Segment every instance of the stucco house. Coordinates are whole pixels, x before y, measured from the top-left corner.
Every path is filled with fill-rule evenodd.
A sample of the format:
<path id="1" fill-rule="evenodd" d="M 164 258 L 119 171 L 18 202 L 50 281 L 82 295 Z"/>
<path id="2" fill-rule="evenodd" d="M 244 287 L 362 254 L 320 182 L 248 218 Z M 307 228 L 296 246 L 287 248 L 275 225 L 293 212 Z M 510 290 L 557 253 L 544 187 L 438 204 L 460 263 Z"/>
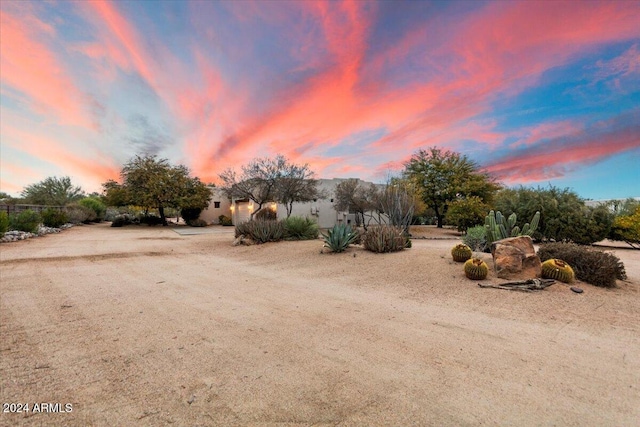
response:
<path id="1" fill-rule="evenodd" d="M 334 194 L 336 185 L 347 179 L 335 178 L 333 179 L 318 179 L 318 190 L 326 194 L 326 198 L 304 203 L 299 202 L 293 204 L 291 215 L 311 218 L 317 222 L 320 228 L 330 228 L 339 223 L 356 224 L 355 214 L 343 211 L 337 211 L 334 206 Z M 203 211 L 200 217 L 211 224 L 218 224 L 220 215 L 230 216 L 234 225 L 250 220 L 251 213 L 258 207 L 253 201 L 238 199 L 229 200 L 222 190 L 218 188 L 212 188 L 213 197 L 208 208 Z M 285 205 L 272 202 L 262 206 L 265 208 L 274 210 L 279 218 L 286 218 L 287 213 Z M 359 181 L 366 185 L 371 183 L 363 181 Z"/>

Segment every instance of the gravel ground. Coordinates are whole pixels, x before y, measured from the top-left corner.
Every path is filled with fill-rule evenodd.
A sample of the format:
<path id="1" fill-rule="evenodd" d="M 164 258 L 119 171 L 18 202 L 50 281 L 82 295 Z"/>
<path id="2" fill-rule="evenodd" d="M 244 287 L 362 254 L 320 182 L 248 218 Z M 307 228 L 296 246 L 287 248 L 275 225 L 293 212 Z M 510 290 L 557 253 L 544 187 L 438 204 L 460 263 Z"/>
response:
<path id="1" fill-rule="evenodd" d="M 577 425 L 636 425 L 640 416 L 640 298 L 640 251 L 616 250 L 626 264 L 629 279 L 610 291 L 579 282 L 585 293 L 577 295 L 560 283 L 535 294 L 481 288 L 464 277 L 460 264 L 452 263 L 448 250 L 457 242 L 449 231 L 420 230 L 424 237 L 447 237 L 451 240 L 415 240 L 412 248 L 401 253 L 376 255 L 355 247 L 342 254 L 321 253 L 322 241 L 286 242 L 246 247 L 231 247 L 232 235 L 227 232 L 182 236 L 168 228 L 137 227 L 113 228 L 102 224 L 68 229 L 62 233 L 0 246 L 0 393 L 3 403 L 29 404 L 29 413 L 0 413 L 0 425 L 243 425 L 269 426 L 304 425 Z M 35 402 L 59 413 L 33 411 Z M 486 282 L 500 282 L 491 275 Z"/>

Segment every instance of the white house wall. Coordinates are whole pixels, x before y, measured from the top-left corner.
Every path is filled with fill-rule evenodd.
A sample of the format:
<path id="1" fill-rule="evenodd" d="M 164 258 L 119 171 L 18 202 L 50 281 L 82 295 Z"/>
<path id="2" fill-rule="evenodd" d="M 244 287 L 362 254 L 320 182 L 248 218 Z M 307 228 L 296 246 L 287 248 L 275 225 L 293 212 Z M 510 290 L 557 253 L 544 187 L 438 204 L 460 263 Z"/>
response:
<path id="1" fill-rule="evenodd" d="M 207 222 L 207 224 L 220 224 L 219 216 L 224 215 L 231 218 L 231 202 L 221 189 L 217 188 L 211 188 L 212 196 L 209 206 L 202 211 L 199 218 Z M 217 201 L 220 206 L 216 208 Z"/>

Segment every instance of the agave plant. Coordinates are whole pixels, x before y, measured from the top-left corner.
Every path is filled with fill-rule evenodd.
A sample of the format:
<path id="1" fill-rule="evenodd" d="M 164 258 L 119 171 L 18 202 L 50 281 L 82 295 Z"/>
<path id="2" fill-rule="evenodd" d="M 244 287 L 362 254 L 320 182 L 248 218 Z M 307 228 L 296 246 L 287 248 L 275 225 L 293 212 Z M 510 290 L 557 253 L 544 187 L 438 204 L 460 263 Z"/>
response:
<path id="1" fill-rule="evenodd" d="M 358 239 L 358 232 L 352 229 L 351 226 L 343 224 L 337 224 L 332 229 L 328 229 L 326 234 L 322 233 L 324 240 L 324 247 L 328 248 L 333 252 L 339 253 L 347 249 L 348 246 Z"/>

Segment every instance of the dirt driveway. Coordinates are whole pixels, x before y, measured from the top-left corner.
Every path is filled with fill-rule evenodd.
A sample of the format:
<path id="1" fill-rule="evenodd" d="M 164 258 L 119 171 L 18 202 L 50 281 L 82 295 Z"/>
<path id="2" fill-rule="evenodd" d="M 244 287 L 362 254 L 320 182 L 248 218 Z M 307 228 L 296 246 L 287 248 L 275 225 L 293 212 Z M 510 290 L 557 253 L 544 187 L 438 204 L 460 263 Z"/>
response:
<path id="1" fill-rule="evenodd" d="M 637 426 L 640 419 L 640 275 L 633 269 L 628 280 L 612 291 L 578 283 L 586 291 L 578 296 L 562 284 L 534 294 L 480 288 L 462 276 L 460 265 L 449 261 L 449 242 L 416 240 L 412 249 L 397 254 L 375 255 L 356 248 L 339 255 L 321 253 L 321 241 L 281 243 L 247 247 L 231 247 L 232 230 L 184 237 L 169 229 L 142 227 L 113 229 L 105 224 L 72 228 L 60 234 L 0 246 L 0 370 L 2 403 L 29 404 L 29 413 L 0 413 L 0 425 L 67 425 L 71 426 L 188 425 L 290 426 L 297 425 L 381 426 L 402 425 L 516 425 Z M 625 252 L 627 259 L 638 265 L 640 254 Z"/>

